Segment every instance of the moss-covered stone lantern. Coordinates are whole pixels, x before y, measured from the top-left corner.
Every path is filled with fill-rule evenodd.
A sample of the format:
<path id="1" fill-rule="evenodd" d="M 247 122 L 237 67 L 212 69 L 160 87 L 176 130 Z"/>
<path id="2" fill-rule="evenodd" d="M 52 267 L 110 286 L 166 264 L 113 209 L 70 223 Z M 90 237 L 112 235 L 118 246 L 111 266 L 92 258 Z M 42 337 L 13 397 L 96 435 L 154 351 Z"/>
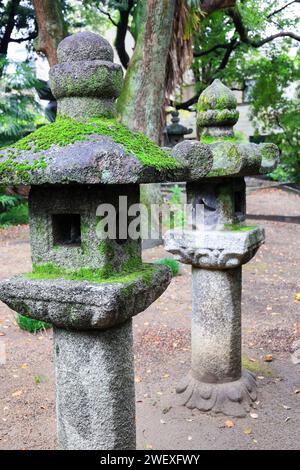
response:
<path id="1" fill-rule="evenodd" d="M 239 141 L 234 134 L 233 126 L 238 120 L 237 102 L 233 93 L 217 79 L 199 97 L 197 122 L 200 130 L 200 142 L 208 144 L 213 155 L 213 167 L 207 175 L 196 182 L 187 182 L 187 199 L 193 206 L 193 229 L 182 231 L 174 230 L 167 233 L 165 239 L 165 246 L 168 251 L 174 254 L 181 262 L 192 265 L 193 293 L 192 338 L 192 364 L 190 374 L 177 389 L 181 403 L 191 408 L 197 408 L 202 411 L 212 411 L 234 416 L 244 416 L 257 395 L 255 378 L 251 372 L 242 369 L 241 362 L 241 287 L 242 265 L 250 261 L 264 241 L 264 230 L 259 227 L 245 225 L 246 211 L 246 204 L 244 176 L 267 173 L 276 167 L 279 153 L 277 147 L 272 144 L 262 144 L 258 145 Z M 174 147 L 172 155 L 180 155 L 188 143 L 184 142 Z M 203 211 L 196 211 L 197 206 L 201 207 Z"/>
<path id="2" fill-rule="evenodd" d="M 56 375 L 58 446 L 64 449 L 135 449 L 135 407 L 132 341 L 132 317 L 147 308 L 166 288 L 170 281 L 170 270 L 162 265 L 142 264 L 140 238 L 130 236 L 128 228 L 135 217 L 129 215 L 124 227 L 124 217 L 127 213 L 121 202 L 126 199 L 128 208 L 139 202 L 139 184 L 166 181 L 180 181 L 205 175 L 211 168 L 212 156 L 207 146 L 198 144 L 192 151 L 196 169 L 194 174 L 189 167 L 189 151 L 177 159 L 167 154 L 141 133 L 133 133 L 115 119 L 115 101 L 120 92 L 123 80 L 121 67 L 113 62 L 113 50 L 106 40 L 94 33 L 79 33 L 63 40 L 58 47 L 58 63 L 50 71 L 51 89 L 58 102 L 58 116 L 55 122 L 40 128 L 11 147 L 0 150 L 0 185 L 30 185 L 29 207 L 33 271 L 0 282 L 0 299 L 14 310 L 30 317 L 52 323 L 54 330 L 54 350 Z M 112 210 L 115 234 L 109 237 L 105 235 L 105 207 Z"/>

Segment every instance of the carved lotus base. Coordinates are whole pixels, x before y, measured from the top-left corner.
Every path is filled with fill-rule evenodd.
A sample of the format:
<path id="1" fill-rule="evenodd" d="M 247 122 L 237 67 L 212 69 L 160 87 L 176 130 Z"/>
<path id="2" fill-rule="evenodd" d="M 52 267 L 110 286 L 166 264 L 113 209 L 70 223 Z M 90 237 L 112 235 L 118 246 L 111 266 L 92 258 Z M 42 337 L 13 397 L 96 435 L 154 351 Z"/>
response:
<path id="1" fill-rule="evenodd" d="M 182 383 L 176 390 L 179 395 L 179 401 L 181 405 L 184 405 L 191 409 L 197 408 L 201 411 L 216 413 L 221 413 L 228 416 L 237 417 L 245 417 L 249 411 L 252 403 L 257 399 L 257 386 L 254 374 L 247 370 L 243 370 L 241 378 L 233 382 L 214 384 L 201 382 L 196 379 L 190 374 L 185 379 Z"/>

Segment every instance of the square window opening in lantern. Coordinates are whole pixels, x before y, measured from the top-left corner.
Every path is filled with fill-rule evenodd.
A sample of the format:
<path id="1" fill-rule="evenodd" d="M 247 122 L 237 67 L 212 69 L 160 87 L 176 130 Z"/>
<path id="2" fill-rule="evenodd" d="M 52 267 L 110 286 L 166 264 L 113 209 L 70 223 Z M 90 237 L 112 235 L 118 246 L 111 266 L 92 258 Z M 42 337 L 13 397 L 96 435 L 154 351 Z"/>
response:
<path id="1" fill-rule="evenodd" d="M 68 247 L 77 247 L 81 245 L 81 219 L 80 214 L 52 214 L 53 240 L 53 245 L 56 246 L 62 245 Z"/>

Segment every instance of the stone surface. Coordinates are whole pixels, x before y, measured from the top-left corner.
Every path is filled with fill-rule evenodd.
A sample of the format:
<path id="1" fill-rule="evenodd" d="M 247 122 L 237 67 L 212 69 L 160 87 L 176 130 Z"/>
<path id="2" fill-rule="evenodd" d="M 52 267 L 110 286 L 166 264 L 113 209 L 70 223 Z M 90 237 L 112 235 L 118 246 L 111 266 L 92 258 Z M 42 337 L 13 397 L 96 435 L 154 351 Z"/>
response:
<path id="1" fill-rule="evenodd" d="M 254 376 L 247 371 L 241 372 L 241 268 L 226 270 L 206 270 L 193 267 L 192 275 L 193 283 L 192 341 L 192 369 L 188 377 L 177 390 L 180 395 L 180 402 L 190 408 L 197 408 L 201 411 L 211 411 L 216 413 L 220 412 L 232 416 L 244 416 L 249 409 L 251 402 L 256 399 L 256 385 Z"/>
<path id="2" fill-rule="evenodd" d="M 233 136 L 233 125 L 238 121 L 239 113 L 236 109 L 237 105 L 237 101 L 234 93 L 220 82 L 217 78 L 213 83 L 202 92 L 199 98 L 197 108 L 197 124 L 203 135 L 214 136 Z"/>
<path id="3" fill-rule="evenodd" d="M 59 448 L 67 450 L 120 450 L 135 449 L 135 399 L 131 320 L 120 326 L 104 331 L 82 332 L 72 332 L 60 329 L 54 328 L 54 346 L 56 385 L 57 390 L 56 396 L 58 442 Z"/>
<path id="4" fill-rule="evenodd" d="M 300 340 L 297 340 L 292 343 L 290 350 L 291 355 L 291 359 L 292 363 L 296 365 L 300 364 Z"/>
<path id="5" fill-rule="evenodd" d="M 207 229 L 224 229 L 224 225 L 230 224 L 238 229 L 240 223 L 245 221 L 246 204 L 245 191 L 245 183 L 244 178 L 217 178 L 212 180 L 204 181 L 200 183 L 187 183 L 187 200 L 193 207 L 193 226 L 202 230 L 203 223 Z M 196 213 L 197 206 L 201 209 L 200 214 Z"/>
<path id="6" fill-rule="evenodd" d="M 279 150 L 275 144 L 268 143 L 259 145 L 251 143 L 240 144 L 228 141 L 220 141 L 210 145 L 210 148 L 213 154 L 213 166 L 207 177 L 225 177 L 230 175 L 231 177 L 246 176 L 269 173 L 275 169 L 279 161 Z"/>
<path id="7" fill-rule="evenodd" d="M 192 366 L 193 376 L 202 382 L 213 383 L 232 382 L 239 379 L 241 375 L 241 268 L 226 270 L 206 270 L 193 267 L 192 272 L 193 291 L 192 304 Z"/>
<path id="8" fill-rule="evenodd" d="M 61 63 L 71 63 L 79 61 L 106 60 L 112 62 L 113 60 L 113 50 L 110 44 L 106 39 L 99 35 L 91 32 L 80 32 L 76 34 L 69 36 L 62 40 L 58 46 L 57 50 L 58 62 Z"/>
<path id="9" fill-rule="evenodd" d="M 228 416 L 237 417 L 245 417 L 250 410 L 252 404 L 257 398 L 257 387 L 255 377 L 251 372 L 244 369 L 241 376 L 238 380 L 231 382 L 226 382 L 217 384 L 205 383 L 201 382 L 190 375 L 176 389 L 179 399 L 179 403 L 193 409 L 198 409 L 204 412 L 211 412 L 212 414 L 221 413 Z"/>
<path id="10" fill-rule="evenodd" d="M 100 235 L 108 228 L 101 229 L 100 216 L 96 216 L 99 204 L 111 204 L 115 211 L 111 216 L 111 223 L 119 223 L 118 207 L 120 198 L 126 196 L 126 203 L 128 207 L 139 202 L 139 186 L 96 186 L 86 187 L 81 185 L 72 187 L 42 187 L 32 186 L 29 194 L 30 226 L 32 253 L 32 259 L 35 266 L 49 263 L 55 266 L 75 271 L 81 268 L 102 269 L 111 272 L 120 272 L 130 265 L 134 269 L 134 263 L 141 259 L 141 240 L 126 239 L 127 233 L 122 234 L 123 240 L 117 229 L 115 232 L 115 239 L 101 239 Z M 69 240 L 71 233 L 67 232 L 67 218 L 70 213 L 76 215 L 78 224 L 78 239 Z M 134 217 L 129 217 L 124 220 L 125 230 Z M 65 236 L 63 240 L 60 235 Z"/>
<path id="11" fill-rule="evenodd" d="M 186 140 L 177 144 L 173 149 L 171 153 L 175 158 L 178 161 L 182 162 L 185 167 L 189 168 L 189 174 L 187 180 L 189 181 L 198 180 L 202 178 L 208 174 L 211 169 L 213 165 L 213 159 L 208 146 L 195 141 L 190 140 Z"/>
<path id="12" fill-rule="evenodd" d="M 143 164 L 134 154 L 127 154 L 123 145 L 114 142 L 111 137 L 94 134 L 90 136 L 89 140 L 76 142 L 65 146 L 53 145 L 50 149 L 37 152 L 19 151 L 14 163 L 26 163 L 33 164 L 42 160 L 46 163 L 44 168 L 29 170 L 26 175 L 22 172 L 17 172 L 13 166 L 11 170 L 0 174 L 2 184 L 23 184 L 27 185 L 58 184 L 133 184 L 169 181 L 180 181 L 188 179 L 189 169 L 181 161 L 177 168 L 159 170 L 152 166 Z M 11 158 L 8 151 L 3 149 L 0 164 Z M 204 162 L 205 168 L 212 168 L 208 163 L 211 159 L 211 153 L 208 149 L 207 158 Z M 203 164 L 203 152 L 199 165 Z"/>
<path id="13" fill-rule="evenodd" d="M 202 232 L 194 230 L 173 230 L 166 232 L 164 238 L 166 250 L 175 255 L 175 258 L 186 264 L 191 264 L 194 266 L 209 269 L 230 269 L 246 263 L 254 256 L 258 249 L 264 242 L 265 237 L 263 228 L 255 227 L 246 231 L 238 230 L 203 230 Z"/>
<path id="14" fill-rule="evenodd" d="M 20 275 L 0 282 L 0 299 L 14 310 L 35 319 L 46 321 L 60 328 L 79 330 L 85 330 L 94 329 L 101 330 L 109 328 L 124 322 L 144 310 L 164 292 L 171 280 L 171 272 L 165 265 L 154 265 L 152 275 L 144 278 L 142 273 L 138 272 L 136 278 L 128 281 L 116 280 L 112 282 L 104 280 L 100 283 L 85 281 L 75 281 L 62 279 L 34 280 Z"/>
<path id="15" fill-rule="evenodd" d="M 72 96 L 78 97 L 83 96 L 89 96 L 103 98 L 117 98 L 120 94 L 123 83 L 123 73 L 120 65 L 111 62 L 96 60 L 91 61 L 79 62 L 60 64 L 51 68 L 51 89 L 54 96 L 58 99 L 65 97 Z"/>

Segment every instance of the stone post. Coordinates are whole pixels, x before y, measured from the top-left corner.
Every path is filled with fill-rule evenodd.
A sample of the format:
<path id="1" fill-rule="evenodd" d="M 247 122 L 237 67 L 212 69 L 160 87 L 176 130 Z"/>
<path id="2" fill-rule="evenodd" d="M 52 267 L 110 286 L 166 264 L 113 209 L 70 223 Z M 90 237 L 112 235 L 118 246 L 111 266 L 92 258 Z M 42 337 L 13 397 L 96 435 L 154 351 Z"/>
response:
<path id="1" fill-rule="evenodd" d="M 201 142 L 209 144 L 214 157 L 213 168 L 206 177 L 196 183 L 187 183 L 188 200 L 193 206 L 193 229 L 184 231 L 176 230 L 168 232 L 165 237 L 165 249 L 172 253 L 182 262 L 192 265 L 192 351 L 191 371 L 188 376 L 177 389 L 181 403 L 191 408 L 234 416 L 244 416 L 257 396 L 255 376 L 241 367 L 241 294 L 242 272 L 241 266 L 250 260 L 264 241 L 264 229 L 245 225 L 245 185 L 243 176 L 266 171 L 277 163 L 278 153 L 275 147 L 268 144 L 260 146 L 238 142 L 232 127 L 238 119 L 235 95 L 217 80 L 203 92 L 199 99 L 197 124 L 201 129 Z M 181 154 L 183 143 L 174 148 L 174 154 Z"/>

